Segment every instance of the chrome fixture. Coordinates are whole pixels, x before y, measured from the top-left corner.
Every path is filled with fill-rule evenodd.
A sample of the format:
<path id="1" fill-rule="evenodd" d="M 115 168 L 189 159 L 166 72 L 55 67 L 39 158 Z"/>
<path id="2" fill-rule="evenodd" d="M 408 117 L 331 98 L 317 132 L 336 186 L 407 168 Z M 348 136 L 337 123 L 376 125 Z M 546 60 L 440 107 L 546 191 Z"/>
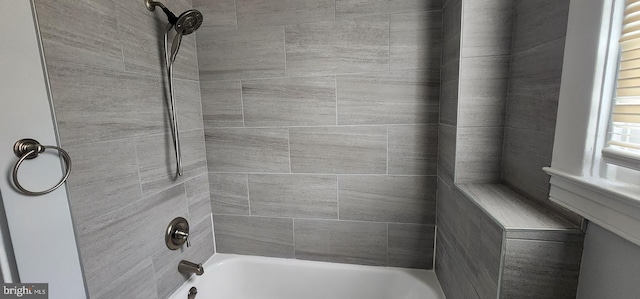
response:
<path id="1" fill-rule="evenodd" d="M 168 226 L 166 230 L 165 237 L 165 242 L 168 248 L 172 250 L 176 250 L 182 247 L 186 243 L 188 248 L 190 247 L 189 234 L 189 226 L 188 222 L 185 218 L 181 217 L 177 217 L 172 220 Z"/>
<path id="2" fill-rule="evenodd" d="M 195 287 L 191 287 L 189 291 L 187 299 L 195 299 L 195 298 L 197 294 L 197 288 Z"/>
<path id="3" fill-rule="evenodd" d="M 199 276 L 203 274 L 204 274 L 204 269 L 202 265 L 203 264 L 198 264 L 184 260 L 179 261 L 178 270 L 180 273 L 187 274 L 195 274 Z"/>
<path id="4" fill-rule="evenodd" d="M 177 171 L 177 175 L 181 176 L 183 172 L 177 116 L 175 98 L 175 93 L 173 83 L 173 65 L 180 47 L 181 42 L 183 35 L 187 35 L 192 33 L 200 27 L 203 21 L 203 17 L 202 13 L 196 10 L 188 10 L 177 16 L 167 8 L 160 2 L 149 0 L 145 0 L 145 5 L 149 11 L 154 11 L 156 6 L 159 6 L 167 16 L 169 23 L 166 28 L 164 39 L 165 65 L 169 82 L 170 102 L 172 129 L 172 133 L 174 141 L 174 146 L 176 155 Z M 171 46 L 171 50 L 169 53 L 168 40 L 168 35 L 171 29 L 175 29 L 176 33 Z"/>
<path id="5" fill-rule="evenodd" d="M 51 192 L 62 186 L 69 176 L 71 171 L 71 159 L 67 152 L 60 147 L 49 145 L 44 146 L 34 139 L 25 138 L 17 141 L 13 147 L 14 154 L 19 158 L 13 168 L 12 175 L 14 186 L 22 193 L 28 195 L 43 195 Z M 47 149 L 49 148 L 57 150 L 61 155 L 66 166 L 65 174 L 57 184 L 51 188 L 43 191 L 30 191 L 24 188 L 18 181 L 18 170 L 22 163 L 27 159 L 33 159 L 37 157 Z"/>

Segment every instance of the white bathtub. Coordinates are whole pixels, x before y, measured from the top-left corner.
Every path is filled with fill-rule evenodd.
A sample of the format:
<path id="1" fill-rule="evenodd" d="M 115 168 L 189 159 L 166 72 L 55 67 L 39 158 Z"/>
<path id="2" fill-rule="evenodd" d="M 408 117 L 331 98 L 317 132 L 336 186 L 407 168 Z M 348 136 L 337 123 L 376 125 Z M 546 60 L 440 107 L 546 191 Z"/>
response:
<path id="1" fill-rule="evenodd" d="M 187 299 L 188 290 L 193 286 L 197 287 L 198 293 L 195 299 L 441 299 L 445 298 L 433 271 L 385 267 L 377 267 L 297 260 L 224 254 L 216 254 L 204 265 L 206 273 L 202 276 L 193 276 L 169 298 L 174 299 Z"/>

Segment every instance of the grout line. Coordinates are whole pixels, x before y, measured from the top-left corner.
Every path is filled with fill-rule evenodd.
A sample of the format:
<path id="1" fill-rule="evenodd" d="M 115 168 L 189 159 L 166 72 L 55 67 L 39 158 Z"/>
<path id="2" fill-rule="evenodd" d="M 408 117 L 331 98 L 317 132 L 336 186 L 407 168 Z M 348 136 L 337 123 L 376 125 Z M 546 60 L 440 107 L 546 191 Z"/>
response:
<path id="1" fill-rule="evenodd" d="M 339 174 L 333 173 L 297 173 L 275 172 L 230 172 L 220 171 L 222 172 L 214 171 L 210 171 L 207 173 L 216 174 L 241 174 L 264 175 L 292 175 L 315 176 L 334 176 L 338 175 L 343 176 L 387 176 L 387 173 L 343 173 Z M 399 177 L 437 177 L 436 174 L 425 175 L 415 174 L 395 174 L 392 176 Z"/>
<path id="2" fill-rule="evenodd" d="M 244 102 L 243 93 L 243 81 L 241 80 L 239 81 L 240 85 L 240 90 L 241 106 L 242 118 L 243 122 L 243 126 L 241 127 L 246 127 L 245 120 Z"/>
<path id="3" fill-rule="evenodd" d="M 290 136 L 290 130 L 291 129 L 287 128 L 288 134 L 288 145 L 289 163 L 289 173 L 292 173 L 291 153 Z"/>
<path id="4" fill-rule="evenodd" d="M 336 119 L 335 125 L 337 126 L 339 125 L 338 120 L 338 93 L 337 80 L 337 76 L 334 75 L 334 89 L 336 97 L 335 107 Z"/>
<path id="5" fill-rule="evenodd" d="M 278 126 L 250 126 L 246 127 L 232 126 L 221 126 L 217 127 L 213 126 L 207 127 L 207 130 L 224 129 L 244 129 L 242 128 L 251 129 L 274 129 L 297 128 L 325 128 L 348 127 L 388 127 L 411 126 L 432 126 L 436 127 L 440 124 L 436 123 L 417 123 L 415 124 L 349 124 L 335 125 L 331 124 L 323 125 L 312 125 L 286 126 L 282 125 Z M 498 128 L 502 126 L 488 126 L 486 127 L 461 127 L 464 128 Z M 197 129 L 185 130 L 180 132 L 198 130 L 200 130 L 203 128 Z M 442 124 L 447 126 L 456 127 L 452 125 Z M 160 133 L 155 135 L 161 135 Z M 149 134 L 144 136 L 150 136 Z"/>
<path id="6" fill-rule="evenodd" d="M 133 145 L 134 151 L 136 158 L 136 168 L 138 176 L 138 181 L 141 194 L 140 192 L 141 199 L 142 198 L 144 198 L 144 193 L 142 187 L 142 183 L 140 169 L 140 161 L 137 148 L 137 142 L 136 138 L 133 138 Z"/>
<path id="7" fill-rule="evenodd" d="M 296 259 L 296 251 L 295 234 L 295 218 L 291 218 L 292 222 L 292 233 L 293 241 L 292 239 L 293 247 L 293 258 Z"/>
<path id="8" fill-rule="evenodd" d="M 340 220 L 340 206 L 339 189 L 339 175 L 336 175 L 336 186 L 337 186 L 336 190 L 336 194 L 337 210 L 337 219 Z"/>
<path id="9" fill-rule="evenodd" d="M 386 130 L 387 128 L 387 133 L 386 135 L 387 139 L 386 158 L 386 173 L 388 176 L 389 172 L 389 129 L 387 125 Z"/>
<path id="10" fill-rule="evenodd" d="M 389 263 L 389 223 L 386 223 L 386 237 L 387 235 L 386 242 L 386 263 L 385 263 L 388 267 Z"/>
<path id="11" fill-rule="evenodd" d="M 216 238 L 215 233 L 215 226 L 213 220 L 213 214 L 214 213 L 210 214 L 211 223 L 212 231 L 213 240 L 214 254 L 217 253 L 218 253 L 217 246 Z"/>
<path id="12" fill-rule="evenodd" d="M 238 26 L 238 21 L 237 4 L 237 0 L 234 0 L 234 5 L 235 21 L 236 24 L 235 25 L 236 29 L 240 28 Z"/>
<path id="13" fill-rule="evenodd" d="M 284 61 L 284 77 L 288 77 L 287 72 L 287 65 L 286 40 L 286 32 L 285 25 L 282 25 L 283 35 L 283 43 L 284 43 L 283 47 Z"/>
<path id="14" fill-rule="evenodd" d="M 351 223 L 374 224 L 400 225 L 408 225 L 431 226 L 435 227 L 435 223 L 418 223 L 396 222 L 373 221 L 357 220 L 340 219 L 326 218 L 321 218 L 301 217 L 295 218 L 283 216 L 275 216 L 255 215 L 235 214 L 221 213 L 217 213 L 213 215 L 236 217 L 243 217 L 258 218 L 277 219 L 281 219 L 292 220 L 290 219 L 299 220 L 310 220 L 315 221 L 334 222 Z"/>
<path id="15" fill-rule="evenodd" d="M 184 199 L 186 204 L 187 212 L 187 219 L 192 223 L 195 225 L 196 224 L 196 220 L 191 218 L 190 212 L 189 209 L 189 200 L 187 194 L 187 190 L 185 182 L 184 182 L 181 183 L 183 187 L 183 191 L 185 196 Z M 197 220 L 200 221 L 200 219 Z"/>
<path id="16" fill-rule="evenodd" d="M 251 210 L 250 192 L 249 185 L 248 176 L 249 174 L 247 173 L 245 177 L 246 177 L 247 196 L 248 207 L 249 209 L 249 215 L 247 216 L 253 216 Z"/>
<path id="17" fill-rule="evenodd" d="M 391 20 L 391 14 L 387 15 L 388 27 L 388 57 L 388 70 L 391 71 L 391 54 L 390 39 L 391 35 L 390 32 Z"/>

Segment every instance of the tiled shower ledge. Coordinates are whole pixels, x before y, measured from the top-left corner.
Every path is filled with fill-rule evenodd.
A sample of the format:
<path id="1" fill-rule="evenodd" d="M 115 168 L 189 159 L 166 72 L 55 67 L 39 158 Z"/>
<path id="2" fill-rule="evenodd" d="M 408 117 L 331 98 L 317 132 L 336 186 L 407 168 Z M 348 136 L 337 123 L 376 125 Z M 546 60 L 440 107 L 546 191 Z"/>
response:
<path id="1" fill-rule="evenodd" d="M 525 298 L 535 294 L 535 298 L 575 298 L 576 294 L 582 251 L 584 234 L 577 226 L 547 211 L 541 206 L 528 200 L 505 185 L 497 184 L 458 184 L 457 189 L 503 229 L 501 244 L 493 244 L 493 248 L 500 250 L 500 260 L 487 259 L 488 263 L 477 262 L 478 266 L 485 267 L 499 274 L 494 279 L 497 287 L 488 289 L 497 291 L 487 293 L 485 298 Z M 486 282 L 477 284 L 476 292 L 484 290 L 482 286 L 490 285 Z M 475 275 L 479 282 L 482 273 Z"/>
<path id="2" fill-rule="evenodd" d="M 567 234 L 576 233 L 578 237 L 582 237 L 582 233 L 577 226 L 562 218 L 547 211 L 542 207 L 534 203 L 502 184 L 456 184 L 459 190 L 479 207 L 506 231 L 506 238 L 512 238 L 535 239 L 554 240 L 561 237 L 559 241 L 564 240 L 568 237 Z"/>

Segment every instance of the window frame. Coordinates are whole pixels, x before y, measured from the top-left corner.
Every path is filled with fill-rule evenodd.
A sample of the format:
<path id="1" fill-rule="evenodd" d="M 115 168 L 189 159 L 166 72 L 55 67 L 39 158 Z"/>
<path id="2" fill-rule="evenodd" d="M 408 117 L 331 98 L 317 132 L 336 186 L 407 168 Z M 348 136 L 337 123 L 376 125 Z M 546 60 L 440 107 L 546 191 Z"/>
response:
<path id="1" fill-rule="evenodd" d="M 619 235 L 640 246 L 640 187 L 615 179 L 616 166 L 606 164 L 602 156 L 602 150 L 605 146 L 611 108 L 611 101 L 614 91 L 618 60 L 618 46 L 617 41 L 621 29 L 619 25 L 624 11 L 624 0 L 571 0 L 570 5 L 557 119 L 552 165 L 543 169 L 551 176 L 550 200 Z M 604 177 L 615 177 L 608 180 Z"/>

